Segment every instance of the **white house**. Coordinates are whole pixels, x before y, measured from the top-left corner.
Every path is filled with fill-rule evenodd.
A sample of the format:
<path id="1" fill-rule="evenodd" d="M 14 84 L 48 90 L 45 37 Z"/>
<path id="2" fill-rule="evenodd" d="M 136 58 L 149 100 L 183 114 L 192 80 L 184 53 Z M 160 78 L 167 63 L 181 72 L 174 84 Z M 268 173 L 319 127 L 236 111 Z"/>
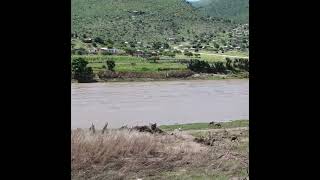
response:
<path id="1" fill-rule="evenodd" d="M 107 52 L 108 53 L 117 54 L 119 51 L 118 50 L 114 48 L 109 48 L 111 49 L 107 48 L 100 48 L 101 53 L 102 52 Z"/>

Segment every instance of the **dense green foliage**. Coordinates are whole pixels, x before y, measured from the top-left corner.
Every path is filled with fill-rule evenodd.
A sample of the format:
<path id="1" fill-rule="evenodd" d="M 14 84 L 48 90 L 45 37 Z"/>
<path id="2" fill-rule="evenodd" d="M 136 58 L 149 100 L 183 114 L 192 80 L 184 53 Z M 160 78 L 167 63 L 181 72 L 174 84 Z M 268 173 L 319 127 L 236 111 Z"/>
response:
<path id="1" fill-rule="evenodd" d="M 80 82 L 88 82 L 92 81 L 93 77 L 93 71 L 91 67 L 87 67 L 88 63 L 87 61 L 82 58 L 77 58 L 72 60 L 72 79 L 75 79 L 79 81 Z"/>
<path id="2" fill-rule="evenodd" d="M 210 68 L 211 68 L 208 62 L 204 61 L 196 60 L 191 60 L 189 64 L 188 65 L 188 69 L 189 69 L 195 72 L 209 73 L 210 72 Z"/>
<path id="3" fill-rule="evenodd" d="M 198 0 L 200 1 L 195 1 L 190 3 L 205 15 L 210 15 L 210 16 L 226 18 L 233 20 L 237 22 L 248 23 L 249 15 L 249 0 Z"/>
<path id="4" fill-rule="evenodd" d="M 139 49 L 157 49 L 162 48 L 166 49 L 182 42 L 189 42 L 195 46 L 213 45 L 213 40 L 222 46 L 239 47 L 247 48 L 248 43 L 243 43 L 243 39 L 248 40 L 246 33 L 235 34 L 233 30 L 238 29 L 243 25 L 230 22 L 229 20 L 215 17 L 211 17 L 203 14 L 202 10 L 194 7 L 189 3 L 183 0 L 71 0 L 72 10 L 72 35 L 73 39 L 79 39 L 92 38 L 96 46 L 117 47 L 122 49 L 127 47 Z M 73 43 L 75 48 L 80 43 Z M 82 50 L 79 54 L 85 54 Z"/>
<path id="5" fill-rule="evenodd" d="M 107 60 L 106 62 L 108 69 L 108 70 L 113 71 L 114 71 L 115 64 L 114 60 Z"/>
<path id="6" fill-rule="evenodd" d="M 248 0 L 203 0 L 191 3 L 184 0 L 71 0 L 72 10 L 72 32 L 71 45 L 72 59 L 83 67 L 76 71 L 74 70 L 72 76 L 86 82 L 99 72 L 104 77 L 145 77 L 150 76 L 154 77 L 159 75 L 167 77 L 186 77 L 195 72 L 233 74 L 249 72 L 249 59 L 223 59 L 227 57 L 247 57 L 249 45 L 249 26 L 242 14 L 248 13 L 247 5 Z M 81 62 L 78 58 L 84 58 L 88 63 Z M 218 8 L 209 13 L 211 6 Z M 199 59 L 190 61 L 191 58 Z"/>
<path id="7" fill-rule="evenodd" d="M 229 58 L 226 58 L 226 62 L 225 63 L 220 61 L 210 63 L 212 64 L 210 65 L 207 61 L 195 60 L 191 60 L 188 64 L 188 69 L 189 69 L 195 72 L 202 73 L 220 73 L 225 74 L 229 72 L 237 72 L 235 73 L 242 72 L 249 72 L 249 60 L 244 58 L 236 58 L 233 60 Z"/>

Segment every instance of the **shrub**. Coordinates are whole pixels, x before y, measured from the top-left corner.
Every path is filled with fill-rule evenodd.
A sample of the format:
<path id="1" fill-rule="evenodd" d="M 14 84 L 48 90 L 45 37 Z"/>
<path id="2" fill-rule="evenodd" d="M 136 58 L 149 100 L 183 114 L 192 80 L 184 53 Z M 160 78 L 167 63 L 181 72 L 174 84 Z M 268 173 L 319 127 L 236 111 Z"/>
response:
<path id="1" fill-rule="evenodd" d="M 198 72 L 206 73 L 210 72 L 210 67 L 209 63 L 205 61 L 195 60 L 191 60 L 189 63 L 187 68 L 191 70 L 191 71 Z"/>
<path id="2" fill-rule="evenodd" d="M 200 54 L 194 54 L 196 58 L 200 58 Z"/>
<path id="3" fill-rule="evenodd" d="M 101 44 L 105 44 L 103 39 L 99 37 L 95 37 L 97 38 L 94 38 L 94 42 Z"/>
<path id="4" fill-rule="evenodd" d="M 113 71 L 114 71 L 115 64 L 114 60 L 107 60 L 106 63 L 108 67 L 108 70 Z"/>
<path id="5" fill-rule="evenodd" d="M 112 55 L 112 53 L 111 52 L 103 51 L 100 53 L 103 55 Z"/>
<path id="6" fill-rule="evenodd" d="M 87 50 L 83 48 L 79 48 L 79 49 L 72 50 L 72 54 L 80 55 L 84 55 L 88 54 L 88 51 Z"/>
<path id="7" fill-rule="evenodd" d="M 77 59 L 73 59 L 71 65 L 72 63 L 72 78 L 78 80 L 80 82 L 89 82 L 93 80 L 93 77 L 94 75 L 91 67 L 87 67 L 88 63 L 87 61 L 86 61 L 82 58 L 75 58 Z"/>
<path id="8" fill-rule="evenodd" d="M 231 59 L 227 57 L 226 60 L 226 66 L 227 70 L 233 71 L 234 69 L 232 65 L 232 60 Z"/>
<path id="9" fill-rule="evenodd" d="M 142 66 L 141 71 L 149 71 L 149 68 L 143 67 Z"/>
<path id="10" fill-rule="evenodd" d="M 193 56 L 193 53 L 188 51 L 186 51 L 185 50 L 184 55 L 189 56 Z"/>
<path id="11" fill-rule="evenodd" d="M 160 60 L 160 57 L 158 56 L 152 56 L 147 58 L 148 61 L 152 61 L 152 62 L 156 63 L 157 60 Z"/>
<path id="12" fill-rule="evenodd" d="M 223 62 L 214 62 L 211 66 L 211 72 L 216 73 L 226 73 L 227 71 L 227 69 Z"/>
<path id="13" fill-rule="evenodd" d="M 248 73 L 249 69 L 249 59 L 241 58 L 238 59 L 237 57 L 233 62 L 233 67 L 234 67 L 240 70 L 241 71 L 247 71 Z"/>

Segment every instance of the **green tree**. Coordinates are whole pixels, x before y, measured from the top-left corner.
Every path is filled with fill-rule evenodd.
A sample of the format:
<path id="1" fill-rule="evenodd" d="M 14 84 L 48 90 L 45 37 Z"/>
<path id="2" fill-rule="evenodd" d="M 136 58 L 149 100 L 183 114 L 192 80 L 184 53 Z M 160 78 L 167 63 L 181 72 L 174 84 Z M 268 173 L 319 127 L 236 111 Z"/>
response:
<path id="1" fill-rule="evenodd" d="M 226 73 L 227 71 L 227 69 L 223 62 L 214 62 L 211 66 L 211 72 L 216 73 Z"/>
<path id="2" fill-rule="evenodd" d="M 87 67 L 88 63 L 87 61 L 86 61 L 82 58 L 75 58 L 77 59 L 73 59 L 71 64 L 72 66 L 72 78 L 78 80 L 80 82 L 89 82 L 93 80 L 93 77 L 94 75 L 91 67 Z"/>
<path id="3" fill-rule="evenodd" d="M 217 49 L 219 49 L 220 45 L 216 43 L 214 43 L 214 47 Z"/>
<path id="4" fill-rule="evenodd" d="M 194 59 L 190 61 L 187 67 L 189 69 L 192 71 L 197 72 L 203 73 L 207 73 L 210 72 L 210 67 L 209 63 L 205 61 L 201 61 L 196 59 Z"/>
<path id="5" fill-rule="evenodd" d="M 134 52 L 135 54 L 135 49 L 133 48 L 125 48 L 124 51 L 128 54 L 132 56 L 133 56 Z"/>
<path id="6" fill-rule="evenodd" d="M 190 57 L 193 56 L 193 53 L 188 51 L 185 51 L 184 54 L 185 55 Z"/>
<path id="7" fill-rule="evenodd" d="M 153 48 L 156 49 L 160 49 L 162 45 L 162 43 L 160 42 L 154 42 L 153 44 Z"/>
<path id="8" fill-rule="evenodd" d="M 114 60 L 107 60 L 106 63 L 108 67 L 108 70 L 113 71 L 114 71 L 115 64 Z"/>
<path id="9" fill-rule="evenodd" d="M 227 70 L 229 70 L 233 71 L 234 69 L 232 65 L 232 61 L 228 56 L 226 59 L 226 66 Z"/>
<path id="10" fill-rule="evenodd" d="M 164 49 L 169 49 L 169 47 L 170 47 L 168 43 L 164 43 L 163 45 Z"/>
<path id="11" fill-rule="evenodd" d="M 95 39 L 94 37 L 94 42 L 101 44 L 105 44 L 104 40 L 102 38 L 98 37 L 96 37 Z"/>

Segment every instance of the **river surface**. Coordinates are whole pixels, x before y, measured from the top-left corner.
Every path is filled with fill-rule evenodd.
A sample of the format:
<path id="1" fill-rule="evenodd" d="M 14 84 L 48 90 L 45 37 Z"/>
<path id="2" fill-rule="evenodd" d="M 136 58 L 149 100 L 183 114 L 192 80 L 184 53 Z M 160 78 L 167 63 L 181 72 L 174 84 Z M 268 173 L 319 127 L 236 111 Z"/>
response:
<path id="1" fill-rule="evenodd" d="M 77 128 L 89 128 L 92 122 L 97 128 L 101 128 L 108 121 L 110 128 L 116 128 L 126 125 L 130 126 L 141 125 L 147 125 L 150 123 L 167 124 L 220 121 L 224 121 L 242 119 L 249 119 L 249 80 L 192 80 L 188 81 L 128 82 L 95 83 L 81 84 L 72 84 L 72 118 L 71 125 L 72 129 Z"/>

